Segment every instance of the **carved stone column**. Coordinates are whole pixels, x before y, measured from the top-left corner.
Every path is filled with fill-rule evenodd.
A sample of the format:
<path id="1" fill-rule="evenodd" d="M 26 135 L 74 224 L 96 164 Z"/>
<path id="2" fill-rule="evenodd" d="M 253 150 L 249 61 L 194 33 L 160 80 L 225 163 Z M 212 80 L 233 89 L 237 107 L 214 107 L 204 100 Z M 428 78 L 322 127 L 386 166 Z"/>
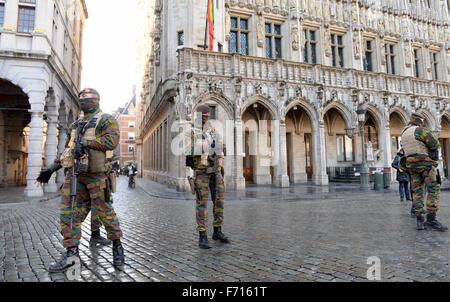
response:
<path id="1" fill-rule="evenodd" d="M 286 126 L 284 121 L 276 121 L 272 121 L 274 122 L 273 130 L 274 128 L 273 138 L 274 136 L 274 141 L 273 145 L 275 158 L 275 180 L 274 182 L 276 186 L 281 187 L 290 187 L 289 178 L 287 172 L 287 158 L 286 135 Z"/>
<path id="2" fill-rule="evenodd" d="M 235 151 L 234 156 L 235 160 L 234 165 L 234 170 L 235 168 L 234 175 L 235 179 L 234 181 L 236 190 L 240 190 L 245 189 L 246 185 L 245 179 L 243 173 L 244 173 L 243 166 L 243 154 L 244 150 L 243 145 L 243 126 L 241 120 L 236 120 L 235 125 L 235 134 L 234 138 L 235 144 Z"/>
<path id="3" fill-rule="evenodd" d="M 42 159 L 43 153 L 42 149 L 43 137 L 43 111 L 34 111 L 30 110 L 31 115 L 29 143 L 28 151 L 27 168 L 27 186 L 25 190 L 25 195 L 29 197 L 41 197 L 44 195 L 43 190 L 40 186 L 35 184 L 35 180 L 36 180 L 41 170 L 42 164 Z M 33 103 L 32 98 L 41 98 L 41 100 L 37 100 L 34 102 L 42 102 L 43 104 L 44 94 L 42 93 L 34 93 L 29 95 L 30 103 Z"/>
<path id="4" fill-rule="evenodd" d="M 326 154 L 326 139 L 325 134 L 326 136 L 325 126 L 323 121 L 312 121 L 317 123 L 316 128 L 317 129 L 313 134 L 313 141 L 314 159 L 313 157 L 314 163 L 314 173 L 313 180 L 316 185 L 325 186 L 329 185 L 329 181 L 326 168 L 327 163 Z"/>

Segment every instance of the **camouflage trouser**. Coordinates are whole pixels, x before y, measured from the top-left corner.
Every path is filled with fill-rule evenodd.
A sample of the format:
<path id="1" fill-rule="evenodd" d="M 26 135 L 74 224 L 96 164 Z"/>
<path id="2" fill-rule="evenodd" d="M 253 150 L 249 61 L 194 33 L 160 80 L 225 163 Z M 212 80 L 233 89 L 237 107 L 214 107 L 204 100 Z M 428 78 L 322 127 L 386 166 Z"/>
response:
<path id="1" fill-rule="evenodd" d="M 426 204 L 427 208 L 427 213 L 431 214 L 435 214 L 439 211 L 440 195 L 440 186 L 437 180 L 437 173 L 435 167 L 429 168 L 420 167 L 416 168 L 411 166 L 410 170 L 413 194 L 413 203 L 414 209 L 417 214 L 425 214 L 424 206 L 425 192 L 427 192 L 427 200 Z"/>
<path id="2" fill-rule="evenodd" d="M 96 212 L 92 211 L 91 214 L 91 232 L 98 231 L 100 230 L 102 224 L 100 219 Z"/>
<path id="3" fill-rule="evenodd" d="M 60 208 L 60 220 L 61 232 L 64 239 L 63 243 L 65 248 L 70 247 L 78 246 L 81 238 L 81 225 L 91 210 L 93 217 L 98 217 L 98 221 L 94 224 L 98 226 L 104 225 L 107 232 L 108 239 L 115 240 L 122 237 L 122 232 L 120 228 L 118 219 L 111 203 L 107 203 L 105 200 L 106 175 L 102 174 L 82 174 L 78 176 L 77 191 L 77 197 L 72 209 L 70 194 L 70 177 L 66 176 L 65 182 L 63 188 L 63 199 Z"/>
<path id="4" fill-rule="evenodd" d="M 224 205 L 224 197 L 225 189 L 223 177 L 220 173 L 216 174 L 208 174 L 204 171 L 196 171 L 195 184 L 199 189 L 201 193 L 201 199 L 197 195 L 196 209 L 197 231 L 202 232 L 207 230 L 208 215 L 207 204 L 209 193 L 210 191 L 214 207 L 213 210 L 214 218 L 213 227 L 222 227 L 223 223 Z M 216 180 L 217 182 L 216 186 L 213 185 Z"/>

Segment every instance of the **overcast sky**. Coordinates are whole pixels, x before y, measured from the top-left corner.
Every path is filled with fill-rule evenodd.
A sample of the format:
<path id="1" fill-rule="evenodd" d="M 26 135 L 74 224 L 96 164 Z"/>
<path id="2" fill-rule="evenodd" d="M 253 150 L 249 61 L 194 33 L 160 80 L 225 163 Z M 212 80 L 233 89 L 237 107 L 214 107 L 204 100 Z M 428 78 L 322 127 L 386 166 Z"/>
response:
<path id="1" fill-rule="evenodd" d="M 124 105 L 132 98 L 134 81 L 136 72 L 136 51 L 135 47 L 136 39 L 136 7 L 135 0 L 86 0 L 89 17 L 85 24 L 85 28 L 83 46 L 83 69 L 81 87 L 91 87 L 97 89 L 101 95 L 101 107 L 104 112 L 111 112 L 120 106 Z"/>

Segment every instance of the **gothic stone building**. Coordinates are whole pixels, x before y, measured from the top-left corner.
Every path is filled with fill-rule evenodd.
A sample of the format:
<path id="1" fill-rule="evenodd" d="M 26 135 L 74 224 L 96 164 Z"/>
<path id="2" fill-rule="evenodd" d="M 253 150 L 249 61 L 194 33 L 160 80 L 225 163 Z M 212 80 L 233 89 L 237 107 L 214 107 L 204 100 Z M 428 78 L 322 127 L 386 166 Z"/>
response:
<path id="1" fill-rule="evenodd" d="M 58 190 L 57 182 L 62 183 L 64 179 L 64 171 L 60 171 L 57 176 L 53 178 L 44 189 L 34 183 L 43 165 L 51 165 L 57 156 L 64 150 L 67 130 L 78 114 L 78 96 L 82 66 L 82 40 L 84 24 L 87 14 L 85 0 L 0 0 L 0 187 L 26 185 L 25 192 L 27 196 L 42 196 L 44 192 L 54 192 Z"/>
<path id="2" fill-rule="evenodd" d="M 309 181 L 318 185 L 328 185 L 330 181 L 351 180 L 363 160 L 356 110 L 359 104 L 368 105 L 364 132 L 370 168 L 391 176 L 391 162 L 399 147 L 401 134 L 413 111 L 421 115 L 440 138 L 443 147 L 441 169 L 448 177 L 450 154 L 450 35 L 449 1 L 393 0 L 215 0 L 215 38 L 212 52 L 205 50 L 205 36 L 206 0 L 168 1 L 155 1 L 151 17 L 151 45 L 146 64 L 142 91 L 138 98 L 139 152 L 143 176 L 182 189 L 186 189 L 185 157 L 171 152 L 171 144 L 178 134 L 177 129 L 191 121 L 198 104 L 210 104 L 218 121 L 228 121 L 225 138 L 228 153 L 226 159 L 226 183 L 229 188 L 243 189 L 247 184 L 286 186 Z M 253 152 L 256 146 L 267 150 Z"/>

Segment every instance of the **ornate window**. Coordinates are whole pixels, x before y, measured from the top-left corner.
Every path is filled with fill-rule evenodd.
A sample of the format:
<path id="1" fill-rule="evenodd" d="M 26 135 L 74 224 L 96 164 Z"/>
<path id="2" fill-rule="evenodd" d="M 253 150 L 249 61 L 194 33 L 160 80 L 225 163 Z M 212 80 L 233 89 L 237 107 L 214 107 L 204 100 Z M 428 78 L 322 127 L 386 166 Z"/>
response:
<path id="1" fill-rule="evenodd" d="M 316 31 L 314 30 L 305 29 L 304 31 L 305 39 L 305 44 L 303 49 L 303 53 L 304 61 L 305 62 L 312 64 L 317 64 L 317 42 Z"/>
<path id="2" fill-rule="evenodd" d="M 230 36 L 229 53 L 239 53 L 245 55 L 249 55 L 249 24 L 248 20 L 240 17 L 231 17 L 230 22 L 231 22 L 230 26 L 231 28 L 230 32 Z"/>
<path id="3" fill-rule="evenodd" d="M 387 44 L 389 43 L 385 44 L 386 62 L 387 73 L 392 74 L 396 74 L 395 63 L 395 45 L 393 44 Z"/>
<path id="4" fill-rule="evenodd" d="M 343 36 L 341 35 L 335 34 L 331 34 L 331 40 L 332 60 L 332 65 L 336 67 L 344 67 L 344 53 Z"/>
<path id="5" fill-rule="evenodd" d="M 420 76 L 420 49 L 416 48 L 413 49 L 414 59 L 414 73 L 415 77 L 419 78 Z"/>
<path id="6" fill-rule="evenodd" d="M 430 61 L 431 65 L 432 75 L 433 80 L 439 80 L 438 59 L 438 52 L 430 52 Z"/>
<path id="7" fill-rule="evenodd" d="M 18 32 L 23 33 L 31 33 L 34 31 L 35 21 L 35 8 L 36 0 L 20 0 L 19 2 L 18 13 Z"/>
<path id="8" fill-rule="evenodd" d="M 364 70 L 367 71 L 373 71 L 373 55 L 374 49 L 373 47 L 374 41 L 370 40 L 366 40 L 365 43 L 365 49 L 364 66 Z"/>
<path id="9" fill-rule="evenodd" d="M 185 35 L 184 37 L 184 31 L 178 31 L 177 36 L 177 45 L 179 46 L 183 46 L 184 44 Z"/>
<path id="10" fill-rule="evenodd" d="M 354 141 L 347 136 L 345 135 L 338 134 L 337 136 L 336 134 L 337 144 L 337 161 L 340 162 L 349 162 L 354 161 L 353 142 Z"/>
<path id="11" fill-rule="evenodd" d="M 3 27 L 4 23 L 4 19 L 5 7 L 5 3 L 0 3 L 0 27 Z"/>
<path id="12" fill-rule="evenodd" d="M 281 25 L 277 24 L 270 23 L 266 23 L 265 26 L 265 42 L 266 56 L 269 58 L 278 58 L 276 59 L 282 58 L 282 40 Z"/>

